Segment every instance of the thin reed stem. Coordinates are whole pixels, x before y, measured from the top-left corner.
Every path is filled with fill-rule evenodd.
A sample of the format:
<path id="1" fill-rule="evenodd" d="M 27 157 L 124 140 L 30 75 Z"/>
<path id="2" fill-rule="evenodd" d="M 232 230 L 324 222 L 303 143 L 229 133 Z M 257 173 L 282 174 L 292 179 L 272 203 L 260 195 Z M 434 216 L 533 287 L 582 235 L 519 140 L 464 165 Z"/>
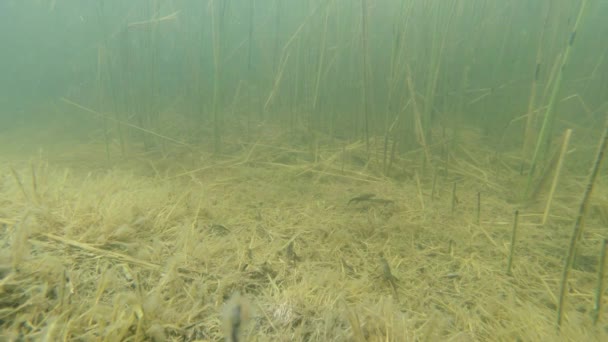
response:
<path id="1" fill-rule="evenodd" d="M 594 185 L 598 175 L 601 163 L 604 157 L 605 151 L 608 144 L 608 126 L 607 126 L 600 141 L 596 158 L 590 174 L 588 182 L 580 204 L 579 210 L 573 226 L 573 230 L 567 254 L 565 261 L 561 278 L 560 286 L 559 301 L 557 313 L 557 323 L 558 329 L 561 325 L 563 312 L 566 294 L 566 290 L 569 273 L 575 254 L 576 245 L 582 233 L 583 227 L 582 223 L 588 207 L 588 203 L 592 193 Z"/>
<path id="2" fill-rule="evenodd" d="M 512 263 L 513 259 L 517 232 L 519 216 L 519 211 L 515 210 L 514 214 L 512 230 L 512 234 L 511 238 L 510 249 L 507 266 L 506 273 L 508 275 L 512 275 L 511 271 L 512 267 Z"/>
<path id="3" fill-rule="evenodd" d="M 557 186 L 560 176 L 561 171 L 569 143 L 572 131 L 571 129 L 567 129 L 565 133 L 559 158 L 555 169 L 555 173 L 546 205 L 541 224 L 544 225 L 546 224 L 549 214 L 552 202 Z"/>

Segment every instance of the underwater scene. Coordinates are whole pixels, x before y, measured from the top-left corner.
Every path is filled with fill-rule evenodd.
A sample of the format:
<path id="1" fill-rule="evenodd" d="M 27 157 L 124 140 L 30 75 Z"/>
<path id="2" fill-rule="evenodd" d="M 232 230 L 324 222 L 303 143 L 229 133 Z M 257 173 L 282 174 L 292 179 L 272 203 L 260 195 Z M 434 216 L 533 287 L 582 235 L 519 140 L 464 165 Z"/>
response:
<path id="1" fill-rule="evenodd" d="M 608 341 L 608 161 L 608 0 L 0 0 L 0 341 L 366 341 Z"/>

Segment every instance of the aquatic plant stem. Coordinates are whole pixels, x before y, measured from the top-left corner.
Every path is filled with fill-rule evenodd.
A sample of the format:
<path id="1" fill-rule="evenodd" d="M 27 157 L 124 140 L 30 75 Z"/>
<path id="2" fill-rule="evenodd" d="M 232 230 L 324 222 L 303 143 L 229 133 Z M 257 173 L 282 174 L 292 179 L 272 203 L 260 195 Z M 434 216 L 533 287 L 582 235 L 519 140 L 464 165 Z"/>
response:
<path id="1" fill-rule="evenodd" d="M 457 200 L 456 194 L 456 190 L 457 182 L 454 182 L 453 185 L 452 189 L 451 206 L 451 211 L 452 215 L 454 213 Z"/>
<path id="2" fill-rule="evenodd" d="M 476 215 L 476 222 L 479 226 L 480 222 L 480 218 L 481 202 L 481 193 L 479 192 L 477 192 L 477 198 Z"/>
<path id="3" fill-rule="evenodd" d="M 518 226 L 519 212 L 518 210 L 515 210 L 514 214 L 512 232 L 511 240 L 510 249 L 507 265 L 506 274 L 508 275 L 512 275 L 511 271 L 515 245 L 516 239 L 516 235 Z"/>
<path id="4" fill-rule="evenodd" d="M 608 247 L 608 239 L 604 239 L 601 247 L 599 264 L 598 269 L 598 280 L 595 297 L 595 302 L 593 312 L 592 311 L 593 324 L 596 325 L 599 320 L 601 312 L 601 307 L 602 297 L 604 290 L 604 279 L 605 273 L 606 255 L 606 251 Z"/>
<path id="5" fill-rule="evenodd" d="M 603 136 L 600 141 L 596 158 L 590 174 L 588 182 L 580 204 L 579 210 L 574 223 L 573 230 L 566 258 L 564 264 L 560 285 L 559 301 L 557 313 L 557 324 L 558 328 L 561 326 L 563 310 L 565 299 L 568 276 L 569 276 L 569 271 L 574 259 L 576 244 L 582 234 L 583 226 L 583 219 L 587 211 L 588 203 L 592 193 L 593 187 L 598 175 L 601 163 L 604 157 L 605 151 L 608 144 L 608 124 L 604 130 Z"/>
<path id="6" fill-rule="evenodd" d="M 211 8 L 212 41 L 213 49 L 214 78 L 213 87 L 213 100 L 212 109 L 214 131 L 213 135 L 214 139 L 214 150 L 217 154 L 220 152 L 221 142 L 221 135 L 220 128 L 221 130 L 219 109 L 221 78 L 221 33 L 222 29 L 221 20 L 221 12 L 216 3 L 212 1 L 210 4 Z"/>
<path id="7" fill-rule="evenodd" d="M 427 162 L 431 162 L 430 153 L 427 145 L 427 141 L 424 128 L 422 121 L 421 114 L 419 110 L 417 105 L 415 88 L 413 84 L 412 76 L 412 72 L 410 68 L 409 64 L 407 64 L 407 77 L 406 77 L 408 89 L 410 93 L 412 105 L 414 110 L 413 112 L 414 114 L 415 130 L 419 144 L 423 147 L 425 157 Z"/>
<path id="8" fill-rule="evenodd" d="M 362 99 L 364 126 L 364 133 L 367 153 L 370 153 L 369 132 L 369 97 L 368 88 L 369 84 L 368 65 L 368 47 L 367 18 L 367 0 L 361 0 L 361 28 L 362 32 L 361 36 L 362 52 L 362 77 L 363 81 L 362 90 Z"/>
<path id="9" fill-rule="evenodd" d="M 552 202 L 559 179 L 561 171 L 569 143 L 572 131 L 571 129 L 567 129 L 565 133 L 560 154 L 559 159 L 555 168 L 555 173 L 546 205 L 541 225 L 545 225 L 547 221 Z"/>
<path id="10" fill-rule="evenodd" d="M 527 198 L 536 169 L 538 161 L 544 158 L 547 142 L 550 135 L 554 120 L 555 113 L 554 108 L 561 85 L 564 67 L 568 62 L 579 26 L 582 21 L 583 15 L 585 11 L 587 0 L 582 0 L 579 10 L 578 16 L 570 35 L 568 42 L 561 61 L 561 66 L 557 73 L 549 99 L 542 126 L 538 137 L 529 172 L 526 189 L 524 194 L 524 198 Z"/>
<path id="11" fill-rule="evenodd" d="M 522 161 L 527 159 L 533 138 L 533 128 L 535 121 L 535 110 L 537 94 L 538 83 L 540 75 L 542 63 L 542 48 L 546 29 L 550 11 L 549 9 L 550 5 L 548 5 L 544 15 L 544 23 L 539 36 L 534 73 L 532 79 L 530 95 L 528 105 L 527 114 L 522 147 Z"/>

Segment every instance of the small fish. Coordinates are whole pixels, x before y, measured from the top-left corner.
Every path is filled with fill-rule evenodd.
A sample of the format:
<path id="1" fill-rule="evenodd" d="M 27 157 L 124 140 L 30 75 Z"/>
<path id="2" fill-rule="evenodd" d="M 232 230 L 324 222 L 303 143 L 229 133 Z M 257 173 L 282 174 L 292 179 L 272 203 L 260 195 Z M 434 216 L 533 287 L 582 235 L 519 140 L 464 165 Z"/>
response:
<path id="1" fill-rule="evenodd" d="M 396 282 L 399 280 L 392 274 L 389 263 L 388 262 L 385 258 L 381 256 L 380 260 L 383 270 L 383 276 L 384 280 L 388 282 L 390 285 L 396 300 L 399 301 L 399 298 L 397 290 L 398 287 Z"/>
<path id="2" fill-rule="evenodd" d="M 375 197 L 376 195 L 372 193 L 365 193 L 352 198 L 348 201 L 348 205 L 353 204 L 351 203 L 356 203 L 364 201 L 368 201 Z"/>
<path id="3" fill-rule="evenodd" d="M 299 256 L 295 253 L 294 247 L 294 243 L 292 240 L 287 247 L 286 250 L 286 255 L 289 260 L 295 264 L 296 262 L 300 260 Z"/>
<path id="4" fill-rule="evenodd" d="M 212 233 L 221 236 L 227 235 L 229 232 L 230 234 L 230 230 L 223 225 L 219 224 L 212 224 L 209 228 Z"/>
<path id="5" fill-rule="evenodd" d="M 353 204 L 351 203 L 367 202 L 381 204 L 383 205 L 394 204 L 394 201 L 389 199 L 380 198 L 376 198 L 376 195 L 372 193 L 366 193 L 350 199 L 348 203 L 348 205 Z"/>
<path id="6" fill-rule="evenodd" d="M 231 319 L 229 327 L 230 331 L 230 335 L 233 342 L 237 342 L 238 340 L 239 332 L 241 325 L 241 313 L 242 307 L 239 305 L 237 305 L 232 308 L 231 309 L 232 312 L 228 314 L 233 318 Z"/>
<path id="7" fill-rule="evenodd" d="M 354 268 L 349 264 L 342 258 L 341 261 L 342 266 L 345 271 L 349 274 L 354 274 L 356 273 Z"/>
<path id="8" fill-rule="evenodd" d="M 240 338 L 243 328 L 249 320 L 250 314 L 250 308 L 249 303 L 246 298 L 242 296 L 239 292 L 235 292 L 225 305 L 222 314 L 222 318 L 224 327 L 225 339 L 228 342 L 238 342 L 242 339 Z"/>

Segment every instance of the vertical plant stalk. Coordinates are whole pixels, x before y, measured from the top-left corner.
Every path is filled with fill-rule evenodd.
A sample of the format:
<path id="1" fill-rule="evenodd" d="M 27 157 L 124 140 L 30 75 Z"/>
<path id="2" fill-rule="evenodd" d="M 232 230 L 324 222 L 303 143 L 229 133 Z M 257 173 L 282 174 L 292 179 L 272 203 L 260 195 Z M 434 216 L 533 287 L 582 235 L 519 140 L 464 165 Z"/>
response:
<path id="1" fill-rule="evenodd" d="M 25 199 L 29 201 L 30 199 L 26 191 L 22 181 L 15 169 L 12 167 L 10 167 L 11 172 L 21 192 Z"/>
<path id="2" fill-rule="evenodd" d="M 465 113 L 465 100 L 467 95 L 467 91 L 469 84 L 470 66 L 468 65 L 464 67 L 462 74 L 462 78 L 460 84 L 459 96 L 457 102 L 457 106 L 456 113 L 460 119 Z"/>
<path id="3" fill-rule="evenodd" d="M 103 82 L 102 78 L 103 56 L 103 50 L 102 45 L 98 46 L 97 71 L 96 77 L 98 90 L 97 96 L 99 112 L 103 112 L 103 101 L 105 97 L 104 94 Z M 104 141 L 105 145 L 106 159 L 109 166 L 110 160 L 110 144 L 108 130 L 108 121 L 106 115 L 103 115 L 103 129 Z"/>
<path id="4" fill-rule="evenodd" d="M 398 123 L 399 115 L 397 115 L 391 125 L 387 129 L 385 135 L 384 144 L 384 148 L 383 167 L 385 174 L 387 174 L 393 161 L 395 149 L 395 145 L 396 139 L 393 139 L 393 143 L 392 147 L 390 160 L 388 160 L 388 152 L 389 148 L 388 147 L 391 134 Z"/>
<path id="5" fill-rule="evenodd" d="M 255 0 L 250 0 L 249 16 L 248 39 L 248 68 L 249 76 L 251 76 L 252 64 L 253 39 L 254 24 L 255 6 Z"/>
<path id="6" fill-rule="evenodd" d="M 147 127 L 152 130 L 158 131 L 160 129 L 159 125 L 160 115 L 160 91 L 161 87 L 160 82 L 159 68 L 160 60 L 160 21 L 158 18 L 160 11 L 161 1 L 155 0 L 152 5 L 153 10 L 152 15 L 153 20 L 151 29 L 149 33 L 150 49 L 150 66 L 149 75 L 150 79 L 148 92 L 150 97 L 150 109 L 147 116 Z M 161 148 L 165 149 L 165 141 L 156 139 L 156 141 L 151 141 L 156 145 L 160 145 Z"/>
<path id="7" fill-rule="evenodd" d="M 395 158 L 395 155 L 397 151 L 398 141 L 397 139 L 393 139 L 390 156 L 388 164 L 386 173 L 388 174 L 388 171 L 390 171 L 394 162 Z"/>
<path id="8" fill-rule="evenodd" d="M 220 128 L 221 130 L 219 109 L 221 78 L 221 22 L 219 6 L 217 6 L 216 1 L 212 0 L 210 4 L 211 14 L 212 35 L 213 53 L 214 73 L 213 96 L 213 102 L 212 106 L 214 131 L 213 135 L 214 137 L 214 151 L 219 154 L 221 146 L 221 135 Z"/>
<path id="9" fill-rule="evenodd" d="M 426 86 L 424 113 L 423 113 L 421 125 L 425 133 L 428 137 L 427 141 L 432 141 L 430 133 L 431 125 L 431 116 L 433 109 L 433 103 L 437 89 L 437 85 L 442 64 L 442 59 L 446 44 L 447 38 L 450 32 L 450 28 L 453 17 L 454 17 L 456 1 L 452 1 L 449 7 L 449 12 L 448 17 L 445 22 L 441 20 L 440 12 L 441 8 L 444 4 L 443 2 L 436 2 L 436 5 L 434 9 L 436 12 L 436 18 L 435 27 L 432 40 L 432 44 L 431 61 L 429 67 L 429 72 Z M 438 38 L 440 23 L 446 23 L 444 29 L 441 33 L 441 41 L 437 42 Z M 429 158 L 428 152 L 426 155 L 428 164 L 432 162 Z"/>
<path id="10" fill-rule="evenodd" d="M 253 76 L 254 75 L 252 67 L 253 59 L 252 55 L 253 53 L 253 38 L 254 28 L 255 6 L 255 0 L 250 0 L 249 16 L 248 39 L 248 56 L 247 79 L 250 81 L 246 88 L 247 94 L 247 100 L 250 104 L 250 108 L 254 107 L 251 102 L 253 97 L 251 93 L 252 92 Z M 247 130 L 247 140 L 251 139 L 252 114 L 252 110 L 246 110 Z"/>
<path id="11" fill-rule="evenodd" d="M 480 225 L 480 220 L 481 202 L 481 193 L 479 192 L 477 192 L 477 197 L 476 214 L 476 224 Z"/>
<path id="12" fill-rule="evenodd" d="M 593 312 L 592 311 L 593 324 L 596 325 L 600 318 L 602 306 L 601 305 L 604 288 L 605 267 L 606 261 L 606 251 L 608 247 L 608 239 L 604 239 L 602 245 L 600 253 L 600 257 L 598 269 L 598 280 L 595 297 L 595 302 Z"/>
<path id="13" fill-rule="evenodd" d="M 426 87 L 424 95 L 423 107 L 423 111 L 421 115 L 418 115 L 418 120 L 420 120 L 420 127 L 426 135 L 429 126 L 430 118 L 432 112 L 434 96 L 441 63 L 440 59 L 441 51 L 438 44 L 441 19 L 439 2 L 430 2 L 430 10 L 433 17 L 428 19 L 431 21 L 432 28 L 430 29 L 431 33 L 430 42 L 430 56 L 428 56 L 428 69 L 426 77 Z"/>
<path id="14" fill-rule="evenodd" d="M 436 189 L 437 180 L 438 172 L 437 168 L 435 168 L 433 176 L 431 194 L 431 201 L 434 201 Z"/>
<path id="15" fill-rule="evenodd" d="M 320 10 L 326 6 L 328 6 L 330 2 L 325 2 L 318 5 L 314 8 L 286 42 L 281 51 L 281 56 L 279 65 L 277 70 L 276 70 L 272 89 L 271 89 L 267 98 L 264 104 L 263 109 L 265 112 L 269 110 L 271 104 L 275 101 L 275 97 L 278 95 L 283 78 L 283 74 L 291 53 L 291 45 L 299 38 L 301 33 L 306 26 L 317 13 Z"/>
<path id="16" fill-rule="evenodd" d="M 549 214 L 552 202 L 556 189 L 559 179 L 564 160 L 566 155 L 572 131 L 571 129 L 567 129 L 564 136 L 559 158 L 557 164 L 555 168 L 555 173 L 552 184 L 550 190 L 541 224 L 544 225 L 546 224 Z"/>
<path id="17" fill-rule="evenodd" d="M 587 211 L 589 199 L 590 199 L 594 185 L 598 175 L 608 142 L 608 125 L 606 125 L 603 135 L 600 141 L 596 158 L 590 174 L 588 182 L 580 204 L 579 210 L 573 226 L 573 230 L 566 258 L 564 264 L 560 285 L 559 301 L 557 313 L 557 323 L 558 329 L 561 325 L 563 309 L 565 300 L 567 283 L 570 269 L 574 259 L 576 244 L 582 234 L 583 226 L 583 219 Z"/>
<path id="18" fill-rule="evenodd" d="M 457 202 L 457 198 L 456 193 L 457 182 L 454 182 L 453 185 L 452 189 L 451 206 L 451 211 L 452 215 L 454 213 Z"/>
<path id="19" fill-rule="evenodd" d="M 369 84 L 368 55 L 368 34 L 367 21 L 368 17 L 367 8 L 367 0 L 361 0 L 361 26 L 362 34 L 361 32 L 362 55 L 362 80 L 363 78 L 362 93 L 363 116 L 364 122 L 364 133 L 366 145 L 366 149 L 368 153 L 370 152 L 369 139 L 369 97 L 368 88 Z"/>
<path id="20" fill-rule="evenodd" d="M 301 92 L 300 87 L 302 87 L 301 82 L 303 72 L 304 68 L 301 64 L 302 57 L 301 59 L 302 44 L 303 46 L 302 39 L 298 39 L 296 44 L 295 51 L 296 55 L 294 71 L 294 78 L 293 95 L 291 120 L 290 130 L 295 131 L 299 118 L 299 114 L 298 105 L 300 102 L 300 96 Z"/>
<path id="21" fill-rule="evenodd" d="M 535 121 L 535 112 L 538 82 L 542 64 L 542 48 L 550 11 L 549 9 L 550 5 L 546 10 L 543 26 L 541 30 L 538 42 L 538 45 L 535 62 L 535 67 L 531 87 L 530 96 L 528 104 L 527 114 L 522 147 L 522 161 L 527 159 L 533 138 L 533 128 Z"/>
<path id="22" fill-rule="evenodd" d="M 420 178 L 417 172 L 415 172 L 415 177 L 417 188 L 418 195 L 421 207 L 422 212 L 425 212 L 425 206 L 424 199 L 422 191 L 422 187 L 421 183 Z"/>
<path id="23" fill-rule="evenodd" d="M 276 3 L 275 10 L 275 30 L 273 60 L 273 68 L 276 73 L 278 66 L 280 60 L 276 59 L 280 56 L 279 55 L 280 37 L 279 32 L 280 32 L 281 20 L 282 4 L 284 0 L 276 0 L 275 5 Z"/>
<path id="24" fill-rule="evenodd" d="M 38 183 L 36 173 L 36 167 L 35 167 L 33 162 L 31 162 L 30 166 L 31 170 L 32 188 L 32 197 L 35 203 L 39 204 L 41 200 L 41 198 L 38 192 Z"/>
<path id="25" fill-rule="evenodd" d="M 431 161 L 430 157 L 430 153 L 427 144 L 426 136 L 422 121 L 420 112 L 418 108 L 416 98 L 416 94 L 412 79 L 412 73 L 408 63 L 407 68 L 408 75 L 407 76 L 407 83 L 409 91 L 411 95 L 411 99 L 412 105 L 414 109 L 414 115 L 415 129 L 418 141 L 418 142 L 423 148 L 426 160 L 429 162 Z"/>
<path id="26" fill-rule="evenodd" d="M 516 239 L 517 230 L 518 226 L 519 212 L 518 210 L 515 210 L 514 214 L 511 240 L 510 249 L 507 266 L 506 273 L 508 275 L 512 275 L 511 271 L 515 245 Z"/>
<path id="27" fill-rule="evenodd" d="M 101 85 L 105 91 L 106 83 L 109 87 L 111 107 L 115 123 L 121 121 L 118 106 L 119 101 L 118 98 L 119 91 L 117 87 L 115 74 L 107 56 L 107 51 L 103 50 L 102 59 L 98 66 L 99 77 Z M 101 34 L 100 41 L 103 42 L 101 46 L 108 47 L 108 42 L 109 30 L 105 19 L 104 6 L 101 0 L 97 9 L 97 18 L 101 28 L 100 32 Z M 129 53 L 129 29 L 126 27 L 119 32 L 120 48 L 124 55 L 122 59 L 125 66 L 125 71 L 128 71 Z M 121 125 L 115 125 L 118 135 L 122 157 L 126 155 L 126 145 L 125 130 Z M 103 67 L 107 68 L 104 73 Z"/>
<path id="28" fill-rule="evenodd" d="M 409 103 L 408 101 L 402 109 L 397 108 L 402 104 L 398 102 L 403 100 L 407 93 L 399 90 L 404 75 L 406 75 L 405 71 L 406 61 L 406 34 L 410 11 L 413 6 L 411 1 L 406 7 L 406 2 L 403 2 L 397 16 L 397 21 L 394 26 L 394 38 L 392 44 L 389 79 L 388 80 L 388 90 L 386 104 L 386 111 L 384 120 L 385 132 L 384 161 L 385 174 L 389 171 L 393 162 L 396 147 L 399 141 L 406 142 L 403 138 L 404 134 L 400 137 L 399 126 L 406 127 L 406 124 L 400 124 L 394 132 L 395 124 L 398 120 L 404 121 L 405 109 Z M 386 166 L 389 141 L 392 133 L 393 139 L 390 161 Z M 396 115 L 391 125 L 389 120 L 391 115 Z"/>
<path id="29" fill-rule="evenodd" d="M 404 92 L 398 89 L 402 81 L 405 74 L 405 70 L 407 46 L 407 29 L 410 16 L 410 12 L 414 2 L 403 2 L 398 14 L 397 15 L 397 22 L 394 26 L 394 38 L 392 42 L 392 47 L 390 65 L 390 70 L 388 82 L 388 91 L 386 104 L 385 127 L 388 128 L 390 115 L 392 111 L 399 112 L 397 109 L 398 104 L 395 104 L 394 100 L 403 100 Z"/>
<path id="30" fill-rule="evenodd" d="M 555 115 L 554 108 L 561 85 L 563 75 L 563 71 L 569 59 L 579 26 L 582 21 L 583 15 L 585 11 L 587 0 L 582 0 L 579 10 L 578 16 L 570 35 L 568 42 L 561 61 L 561 66 L 557 73 L 549 99 L 542 126 L 538 137 L 531 164 L 527 182 L 526 190 L 524 196 L 527 197 L 532 183 L 538 162 L 544 157 L 549 136 L 550 137 Z"/>
<path id="31" fill-rule="evenodd" d="M 135 86 L 133 72 L 130 68 L 135 64 L 130 47 L 130 31 L 127 26 L 121 31 L 120 36 L 122 57 L 123 63 L 123 75 L 121 79 L 123 85 L 127 90 L 128 97 L 122 99 L 125 113 L 125 121 L 129 121 L 130 114 L 136 112 L 135 105 L 136 101 L 134 91 L 130 88 Z M 107 69 L 110 86 L 112 90 L 112 95 L 114 106 L 114 113 L 112 118 L 115 125 L 119 140 L 122 156 L 126 156 L 126 148 L 127 140 L 126 135 L 129 131 L 129 129 L 118 123 L 123 120 L 119 113 L 117 103 L 116 86 L 112 84 L 112 68 L 108 66 Z"/>
<path id="32" fill-rule="evenodd" d="M 330 9 L 326 8 L 325 17 L 324 21 L 323 30 L 320 43 L 320 51 L 318 59 L 317 68 L 317 72 L 315 82 L 311 115 L 311 120 L 309 128 L 311 130 L 314 126 L 314 120 L 312 120 L 318 108 L 318 100 L 320 88 L 321 80 L 324 68 L 324 63 L 326 50 L 327 34 Z"/>

